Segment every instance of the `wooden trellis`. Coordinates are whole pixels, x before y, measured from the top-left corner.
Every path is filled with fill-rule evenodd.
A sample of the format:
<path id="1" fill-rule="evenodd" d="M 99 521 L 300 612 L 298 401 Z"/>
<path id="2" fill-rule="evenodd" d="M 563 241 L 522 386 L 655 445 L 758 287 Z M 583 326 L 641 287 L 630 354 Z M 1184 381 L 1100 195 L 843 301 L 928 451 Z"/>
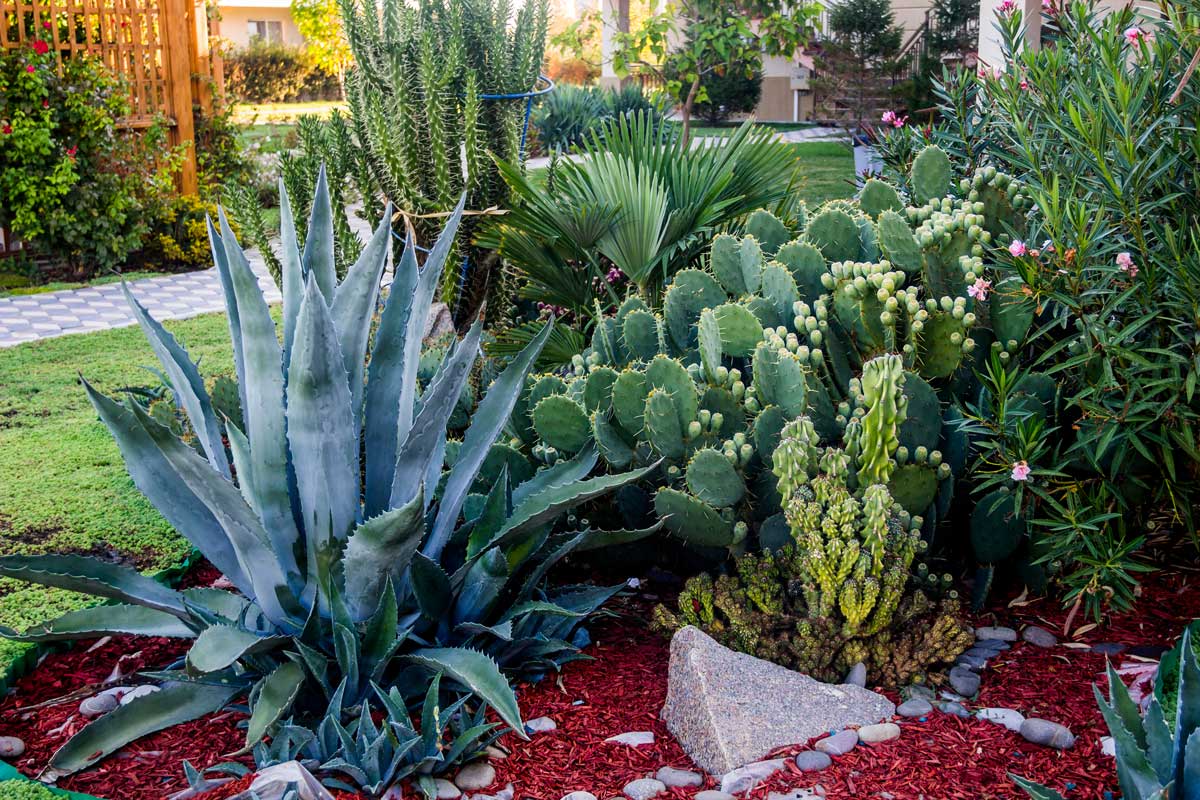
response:
<path id="1" fill-rule="evenodd" d="M 193 112 L 194 107 L 211 112 L 213 89 L 223 91 L 223 79 L 220 61 L 210 50 L 210 37 L 217 34 L 210 26 L 203 0 L 0 0 L 0 48 L 24 47 L 36 40 L 46 41 L 59 61 L 84 54 L 100 58 L 109 68 L 124 79 L 130 87 L 132 114 L 121 122 L 124 128 L 137 129 L 148 127 L 160 115 L 168 120 L 171 146 L 187 145 L 187 152 L 179 180 L 180 191 L 193 194 L 197 189 Z"/>

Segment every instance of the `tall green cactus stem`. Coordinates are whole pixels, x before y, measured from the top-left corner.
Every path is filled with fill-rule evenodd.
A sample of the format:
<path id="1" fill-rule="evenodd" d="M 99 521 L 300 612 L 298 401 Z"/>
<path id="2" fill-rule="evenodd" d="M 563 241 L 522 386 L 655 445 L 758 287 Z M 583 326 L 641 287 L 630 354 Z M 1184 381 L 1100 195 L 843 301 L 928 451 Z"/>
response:
<path id="1" fill-rule="evenodd" d="M 862 388 L 867 412 L 862 419 L 861 449 L 858 458 L 858 480 L 861 485 L 888 484 L 895 465 L 892 456 L 899 444 L 898 432 L 906 417 L 907 399 L 903 393 L 904 374 L 901 359 L 893 354 L 872 359 L 863 367 Z"/>

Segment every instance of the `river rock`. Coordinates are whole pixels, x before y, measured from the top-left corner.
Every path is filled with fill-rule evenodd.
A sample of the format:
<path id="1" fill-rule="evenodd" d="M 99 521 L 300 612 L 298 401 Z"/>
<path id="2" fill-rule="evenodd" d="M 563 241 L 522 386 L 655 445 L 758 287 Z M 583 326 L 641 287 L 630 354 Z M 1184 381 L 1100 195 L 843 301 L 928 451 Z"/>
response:
<path id="1" fill-rule="evenodd" d="M 934 707 L 942 713 L 962 718 L 967 718 L 971 716 L 970 711 L 959 702 L 946 700 L 934 701 Z"/>
<path id="2" fill-rule="evenodd" d="M 139 697 L 143 697 L 160 691 L 159 686 L 149 685 L 141 685 L 130 689 L 120 696 L 119 701 L 120 706 L 126 705 Z"/>
<path id="3" fill-rule="evenodd" d="M 1050 648 L 1058 645 L 1058 639 L 1054 634 L 1044 628 L 1034 625 L 1029 625 L 1022 630 L 1021 635 L 1023 640 L 1039 648 Z"/>
<path id="4" fill-rule="evenodd" d="M 598 798 L 592 793 L 584 791 L 575 791 L 563 796 L 560 800 L 598 800 Z"/>
<path id="5" fill-rule="evenodd" d="M 899 726 L 894 723 L 889 722 L 864 726 L 858 729 L 858 736 L 861 743 L 868 744 L 873 744 L 885 742 L 898 738 L 901 732 Z"/>
<path id="6" fill-rule="evenodd" d="M 976 638 L 981 640 L 996 639 L 1007 642 L 1015 642 L 1017 639 L 1017 634 L 1015 630 L 1009 627 L 999 626 L 984 626 L 975 629 Z"/>
<path id="7" fill-rule="evenodd" d="M 1101 753 L 1108 756 L 1115 757 L 1116 753 L 1115 748 L 1115 739 L 1111 736 L 1102 736 L 1100 739 L 1100 743 Z"/>
<path id="8" fill-rule="evenodd" d="M 1025 720 L 1024 715 L 1014 709 L 989 707 L 979 709 L 976 713 L 979 718 L 1004 726 L 1010 731 L 1019 732 Z"/>
<path id="9" fill-rule="evenodd" d="M 1098 643 L 1091 646 L 1091 651 L 1102 655 L 1113 656 L 1120 654 L 1126 650 L 1127 646 L 1123 644 L 1110 642 Z"/>
<path id="10" fill-rule="evenodd" d="M 737 800 L 734 796 L 726 792 L 718 790 L 704 790 L 694 795 L 693 800 Z"/>
<path id="11" fill-rule="evenodd" d="M 935 699 L 936 695 L 935 691 L 930 687 L 923 684 L 911 684 L 902 688 L 900 692 L 901 699 L 904 701 L 916 698 L 925 699 L 931 701 Z"/>
<path id="12" fill-rule="evenodd" d="M 981 640 L 977 640 L 972 647 L 970 651 L 981 652 L 990 655 L 995 655 L 1002 651 L 1011 649 L 1011 645 L 1008 641 L 999 639 L 985 639 Z"/>
<path id="13" fill-rule="evenodd" d="M 116 696 L 105 694 L 99 694 L 85 698 L 81 703 L 79 707 L 80 714 L 85 717 L 96 717 L 110 712 L 119 706 L 119 702 Z"/>
<path id="14" fill-rule="evenodd" d="M 757 786 L 785 767 L 785 759 L 774 759 L 750 763 L 722 775 L 720 791 L 734 795 L 743 793 Z"/>
<path id="15" fill-rule="evenodd" d="M 25 751 L 26 747 L 24 742 L 19 738 L 12 736 L 0 736 L 0 758 L 9 759 L 15 758 L 21 756 Z"/>
<path id="16" fill-rule="evenodd" d="M 477 791 L 489 787 L 496 779 L 496 769 L 486 761 L 477 761 L 466 765 L 459 770 L 454 780 L 455 785 L 462 791 Z"/>
<path id="17" fill-rule="evenodd" d="M 712 774 L 723 774 L 761 758 L 779 747 L 805 742 L 828 731 L 873 723 L 891 716 L 896 707 L 884 696 L 856 686 L 825 684 L 785 667 L 724 647 L 697 628 L 689 626 L 677 631 L 671 641 L 667 699 L 661 714 L 668 728 L 697 766 Z"/>
<path id="18" fill-rule="evenodd" d="M 843 730 L 819 741 L 814 745 L 815 749 L 832 756 L 844 755 L 854 749 L 858 743 L 858 733 L 853 730 Z"/>
<path id="19" fill-rule="evenodd" d="M 550 732 L 557 729 L 557 725 L 555 721 L 548 717 L 538 717 L 538 718 L 527 720 L 525 724 L 526 731 L 531 734 Z"/>
<path id="20" fill-rule="evenodd" d="M 659 769 L 655 774 L 655 778 L 669 788 L 693 788 L 702 786 L 704 782 L 704 776 L 698 772 L 666 766 Z"/>
<path id="21" fill-rule="evenodd" d="M 783 792 L 770 792 L 767 797 L 767 800 L 817 800 L 821 795 L 813 789 L 805 788 L 798 788 Z"/>
<path id="22" fill-rule="evenodd" d="M 823 770 L 829 767 L 832 763 L 831 757 L 826 753 L 815 750 L 801 751 L 794 759 L 796 765 L 802 772 L 811 772 Z"/>
<path id="23" fill-rule="evenodd" d="M 622 791 L 631 800 L 649 800 L 666 791 L 667 787 L 664 783 L 656 779 L 650 778 L 646 778 L 633 781 L 625 785 Z"/>
<path id="24" fill-rule="evenodd" d="M 653 731 L 635 731 L 624 733 L 610 737 L 605 740 L 608 743 L 619 744 L 634 747 L 654 744 L 655 739 Z"/>
<path id="25" fill-rule="evenodd" d="M 897 714 L 904 717 L 921 717 L 931 713 L 933 709 L 931 703 L 927 700 L 919 698 L 914 698 L 903 703 L 895 709 Z"/>
<path id="26" fill-rule="evenodd" d="M 463 795 L 461 791 L 454 783 L 448 780 L 439 778 L 435 780 L 435 800 L 456 800 Z"/>
<path id="27" fill-rule="evenodd" d="M 949 680 L 951 687 L 955 693 L 964 697 L 972 697 L 978 692 L 980 684 L 980 676 L 972 672 L 961 667 L 953 667 L 949 674 Z"/>
<path id="28" fill-rule="evenodd" d="M 1071 749 L 1075 743 L 1075 736 L 1064 725 L 1038 718 L 1026 718 L 1018 731 L 1027 741 L 1060 750 Z"/>

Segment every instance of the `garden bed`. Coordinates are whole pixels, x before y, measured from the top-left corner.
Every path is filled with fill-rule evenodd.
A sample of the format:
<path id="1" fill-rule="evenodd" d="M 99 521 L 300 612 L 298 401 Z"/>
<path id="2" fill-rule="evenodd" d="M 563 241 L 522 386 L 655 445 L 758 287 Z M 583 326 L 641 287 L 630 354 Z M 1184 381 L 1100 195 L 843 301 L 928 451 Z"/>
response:
<path id="1" fill-rule="evenodd" d="M 1092 693 L 1092 684 L 1101 680 L 1106 657 L 1092 645 L 1125 645 L 1118 662 L 1156 657 L 1200 609 L 1189 575 L 1159 573 L 1147 582 L 1137 610 L 1093 628 L 1077 618 L 1072 623 L 1075 638 L 1061 636 L 1067 614 L 1055 601 L 999 602 L 974 620 L 979 625 L 1039 625 L 1060 635 L 1063 643 L 1045 650 L 1020 640 L 988 665 L 979 697 L 969 707 L 1004 707 L 1065 724 L 1078 737 L 1073 749 L 1061 752 L 1031 744 L 998 724 L 935 712 L 921 719 L 901 720 L 902 736 L 890 743 L 859 747 L 818 773 L 781 772 L 749 794 L 753 799 L 819 784 L 829 798 L 891 797 L 895 800 L 1023 798 L 1008 773 L 1032 777 L 1074 798 L 1099 800 L 1116 787 L 1112 760 L 1101 753 L 1101 738 L 1106 732 Z M 668 642 L 645 627 L 652 600 L 643 594 L 618 603 L 619 616 L 596 627 L 589 660 L 567 665 L 562 674 L 519 689 L 525 719 L 549 716 L 558 728 L 521 743 L 509 734 L 499 742 L 511 755 L 496 762 L 495 792 L 512 782 L 518 797 L 557 800 L 570 791 L 587 791 L 601 798 L 619 795 L 627 782 L 650 775 L 663 766 L 691 768 L 690 761 L 657 717 L 667 691 Z M 78 713 L 79 697 L 38 708 L 34 707 L 105 680 L 119 663 L 124 670 L 165 666 L 185 651 L 186 642 L 116 636 L 100 646 L 88 642 L 48 656 L 0 705 L 0 736 L 20 735 L 29 748 L 14 766 L 32 777 L 83 720 Z M 92 770 L 60 781 L 63 788 L 104 798 L 166 796 L 187 787 L 181 770 L 184 758 L 198 768 L 220 763 L 240 745 L 242 713 L 229 710 L 143 738 Z M 604 742 L 608 737 L 632 731 L 653 731 L 654 745 L 632 747 Z M 224 800 L 247 784 L 239 779 L 201 796 L 206 800 Z M 212 572 L 205 567 L 192 573 L 192 582 L 210 581 Z M 695 789 L 672 789 L 665 797 L 691 797 Z M 793 754 L 808 747 L 799 745 L 780 752 Z M 717 786 L 711 777 L 704 788 Z"/>

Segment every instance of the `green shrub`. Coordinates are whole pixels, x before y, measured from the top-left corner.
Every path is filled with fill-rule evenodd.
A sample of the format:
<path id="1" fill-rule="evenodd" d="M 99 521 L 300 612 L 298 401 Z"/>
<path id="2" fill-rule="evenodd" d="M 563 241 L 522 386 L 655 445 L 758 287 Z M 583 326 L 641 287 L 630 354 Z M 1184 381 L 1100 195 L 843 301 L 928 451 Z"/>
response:
<path id="1" fill-rule="evenodd" d="M 296 98 L 314 71 L 314 66 L 302 46 L 294 46 L 279 42 L 271 42 L 256 36 L 247 46 L 227 55 L 225 62 L 227 84 L 230 92 L 244 102 L 259 103 L 285 102 Z"/>
<path id="2" fill-rule="evenodd" d="M 531 119 L 531 123 L 536 130 L 538 140 L 545 151 L 569 152 L 583 143 L 587 135 L 611 116 L 602 91 L 594 88 L 560 84 L 541 100 Z"/>
<path id="3" fill-rule="evenodd" d="M 47 43 L 38 41 L 29 46 L 0 52 L 0 162 L 0 224 L 9 227 L 38 253 L 61 259 L 83 275 L 118 266 L 139 246 L 146 231 L 143 206 L 166 197 L 172 189 L 171 175 L 180 157 L 165 148 L 165 129 L 157 124 L 137 135 L 118 131 L 117 120 L 129 113 L 126 87 L 97 60 L 82 57 L 66 60 L 60 73 Z"/>
<path id="4" fill-rule="evenodd" d="M 1195 389 L 1200 374 L 1195 333 L 1200 317 L 1200 198 L 1195 191 L 1199 151 L 1192 130 L 1200 114 L 1200 85 L 1183 77 L 1198 40 L 1191 20 L 1200 4 L 1187 0 L 1158 21 L 1142 20 L 1131 7 L 1104 14 L 1082 2 L 1055 6 L 1043 19 L 1054 46 L 1032 51 L 1022 45 L 1020 12 L 1000 17 L 1007 58 L 998 73 L 947 75 L 938 88 L 943 121 L 929 135 L 948 152 L 958 175 L 982 166 L 1020 175 L 1034 201 L 1021 247 L 995 254 L 995 287 L 1012 277 L 1024 283 L 1037 309 L 1037 338 L 1008 361 L 984 364 L 986 390 L 975 409 L 984 453 L 979 471 L 993 473 L 983 491 L 1011 481 L 1006 466 L 1025 461 L 1033 472 L 1020 493 L 1021 511 L 1039 522 L 1039 555 L 1044 564 L 1065 564 L 1066 599 L 1097 615 L 1108 601 L 1123 607 L 1133 602 L 1143 535 L 1160 523 L 1194 533 L 1200 456 L 1200 408 Z M 1029 413 L 1016 388 L 1030 366 L 1051 375 L 1063 412 L 1050 420 Z M 912 151 L 908 133 L 888 155 L 898 164 Z"/>
<path id="5" fill-rule="evenodd" d="M 0 800 L 58 800 L 59 796 L 43 785 L 33 781 L 16 779 L 0 781 Z"/>
<path id="6" fill-rule="evenodd" d="M 696 116 L 712 125 L 727 120 L 731 115 L 753 113 L 757 107 L 761 96 L 762 73 L 760 68 L 747 69 L 741 65 L 733 65 L 720 72 L 715 71 L 705 77 L 703 85 L 707 94 L 706 100 L 694 102 L 693 111 Z M 685 95 L 691 82 L 685 82 L 681 87 L 681 95 Z M 685 96 L 675 97 L 680 104 L 685 100 Z M 668 75 L 668 79 L 679 76 Z"/>

